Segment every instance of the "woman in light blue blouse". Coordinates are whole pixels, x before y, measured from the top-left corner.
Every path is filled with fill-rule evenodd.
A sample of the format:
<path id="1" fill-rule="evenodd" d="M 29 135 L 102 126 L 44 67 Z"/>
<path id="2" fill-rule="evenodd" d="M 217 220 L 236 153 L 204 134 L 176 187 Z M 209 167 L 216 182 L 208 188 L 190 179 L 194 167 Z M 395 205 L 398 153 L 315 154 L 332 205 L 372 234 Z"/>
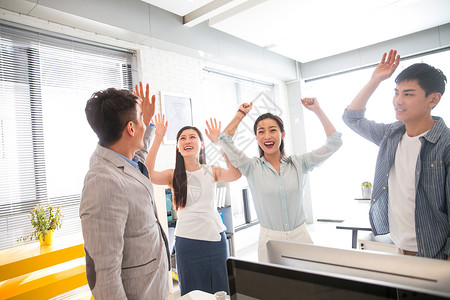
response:
<path id="1" fill-rule="evenodd" d="M 339 149 L 342 144 L 341 135 L 336 130 L 321 108 L 316 98 L 305 98 L 301 100 L 305 108 L 314 112 L 322 123 L 327 137 L 325 145 L 308 153 L 286 156 L 284 152 L 284 142 L 285 134 L 283 122 L 279 117 L 269 113 L 259 116 L 254 125 L 254 131 L 258 143 L 260 157 L 249 158 L 233 144 L 232 138 L 240 122 L 252 108 L 252 104 L 245 103 L 240 106 L 235 116 L 219 137 L 219 143 L 231 162 L 247 179 L 261 227 L 259 239 L 258 256 L 260 261 L 267 261 L 266 252 L 266 242 L 272 239 L 312 243 L 310 236 L 305 225 L 306 217 L 303 206 L 303 190 L 307 172 L 319 165 Z"/>

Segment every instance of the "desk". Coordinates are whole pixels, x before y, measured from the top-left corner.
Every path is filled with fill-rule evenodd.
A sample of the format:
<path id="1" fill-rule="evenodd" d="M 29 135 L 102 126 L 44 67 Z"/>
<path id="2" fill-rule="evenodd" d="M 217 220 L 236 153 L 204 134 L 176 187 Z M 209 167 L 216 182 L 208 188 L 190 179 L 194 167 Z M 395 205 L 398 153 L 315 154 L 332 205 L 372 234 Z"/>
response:
<path id="1" fill-rule="evenodd" d="M 372 230 L 367 220 L 365 223 L 364 221 L 360 222 L 346 221 L 341 224 L 342 225 L 338 225 L 337 224 L 336 229 L 341 229 L 352 230 L 352 248 L 357 248 L 357 236 L 358 230 L 365 231 L 370 231 Z"/>
<path id="2" fill-rule="evenodd" d="M 35 242 L 28 244 L 0 251 L 0 281 L 6 280 L 24 274 L 66 262 L 68 258 L 72 259 L 81 258 L 85 256 L 83 245 L 83 240 L 80 234 L 56 239 L 55 240 L 54 244 L 50 246 L 40 246 L 39 242 Z"/>
<path id="3" fill-rule="evenodd" d="M 16 299 L 48 299 L 83 286 L 88 284 L 87 283 L 82 235 L 63 237 L 56 239 L 53 245 L 49 246 L 40 246 L 39 242 L 35 242 L 28 244 L 0 251 L 0 294 L 7 299 L 11 298 Z"/>

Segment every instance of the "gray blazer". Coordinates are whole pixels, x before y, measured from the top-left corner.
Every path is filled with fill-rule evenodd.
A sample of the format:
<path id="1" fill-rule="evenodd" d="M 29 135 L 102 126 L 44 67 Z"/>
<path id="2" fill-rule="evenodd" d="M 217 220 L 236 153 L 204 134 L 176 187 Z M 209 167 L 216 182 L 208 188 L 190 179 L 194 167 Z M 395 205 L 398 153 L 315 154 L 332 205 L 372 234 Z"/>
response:
<path id="1" fill-rule="evenodd" d="M 95 299 L 167 299 L 168 293 L 168 257 L 160 226 L 157 220 L 156 208 L 153 187 L 149 179 L 113 151 L 98 145 L 91 158 L 89 170 L 85 178 L 80 207 L 80 213 L 86 256 L 86 271 L 89 285 Z M 144 138 L 145 147 L 136 153 L 142 162 L 148 152 L 151 137 L 154 133 L 154 128 L 147 128 Z"/>

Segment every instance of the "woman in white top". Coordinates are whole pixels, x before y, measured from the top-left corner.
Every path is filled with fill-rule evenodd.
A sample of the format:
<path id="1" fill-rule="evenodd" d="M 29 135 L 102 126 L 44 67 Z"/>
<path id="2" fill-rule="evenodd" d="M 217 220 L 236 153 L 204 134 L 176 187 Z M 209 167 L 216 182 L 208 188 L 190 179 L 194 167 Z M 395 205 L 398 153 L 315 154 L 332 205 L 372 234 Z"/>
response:
<path id="1" fill-rule="evenodd" d="M 183 295 L 193 290 L 200 290 L 211 293 L 219 291 L 228 291 L 226 268 L 226 260 L 228 256 L 228 250 L 225 232 L 225 227 L 217 210 L 217 206 L 215 202 L 216 181 L 228 182 L 236 180 L 242 175 L 225 157 L 229 170 L 214 166 L 206 166 L 205 147 L 201 133 L 196 127 L 188 126 L 184 127 L 177 133 L 176 160 L 175 169 L 169 169 L 159 172 L 154 170 L 157 153 L 167 129 L 167 123 L 164 116 L 157 115 L 154 119 L 156 128 L 154 141 L 146 160 L 146 165 L 149 171 L 151 180 L 154 184 L 170 186 L 173 190 L 175 206 L 178 212 L 178 217 L 175 232 L 175 250 L 177 270 L 181 293 Z M 205 134 L 217 136 L 220 130 L 215 121 Z"/>
<path id="2" fill-rule="evenodd" d="M 303 190 L 307 172 L 319 165 L 339 149 L 342 144 L 341 133 L 338 133 L 319 105 L 316 98 L 306 98 L 301 100 L 304 107 L 314 112 L 321 122 L 327 137 L 326 144 L 319 148 L 308 153 L 297 155 L 286 156 L 284 152 L 284 142 L 285 134 L 283 122 L 279 117 L 269 113 L 264 114 L 258 117 L 254 125 L 254 131 L 259 148 L 260 157 L 249 158 L 233 144 L 232 137 L 241 121 L 252 108 L 252 104 L 245 103 L 241 105 L 235 116 L 219 138 L 219 143 L 233 165 L 238 168 L 242 175 L 246 176 L 253 198 L 255 208 L 261 226 L 259 239 L 258 256 L 260 261 L 267 261 L 266 252 L 266 241 L 273 239 L 312 243 L 310 236 L 305 225 L 306 217 L 303 206 Z"/>

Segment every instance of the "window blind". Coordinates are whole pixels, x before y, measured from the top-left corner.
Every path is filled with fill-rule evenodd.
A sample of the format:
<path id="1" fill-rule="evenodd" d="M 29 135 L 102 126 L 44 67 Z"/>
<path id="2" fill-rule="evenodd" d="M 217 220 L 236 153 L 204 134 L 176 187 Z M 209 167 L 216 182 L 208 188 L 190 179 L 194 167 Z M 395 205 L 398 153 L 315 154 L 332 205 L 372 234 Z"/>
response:
<path id="1" fill-rule="evenodd" d="M 33 231 L 28 215 L 37 203 L 49 203 L 54 206 L 61 206 L 64 217 L 62 228 L 54 233 L 56 237 L 81 232 L 81 226 L 78 211 L 84 177 L 88 169 L 89 159 L 96 146 L 97 138 L 87 123 L 84 110 L 87 99 L 96 91 L 111 87 L 128 89 L 132 90 L 136 67 L 136 57 L 134 53 L 125 49 L 117 49 L 43 31 L 8 23 L 0 22 L 0 204 L 0 249 L 18 246 L 17 239 Z"/>

